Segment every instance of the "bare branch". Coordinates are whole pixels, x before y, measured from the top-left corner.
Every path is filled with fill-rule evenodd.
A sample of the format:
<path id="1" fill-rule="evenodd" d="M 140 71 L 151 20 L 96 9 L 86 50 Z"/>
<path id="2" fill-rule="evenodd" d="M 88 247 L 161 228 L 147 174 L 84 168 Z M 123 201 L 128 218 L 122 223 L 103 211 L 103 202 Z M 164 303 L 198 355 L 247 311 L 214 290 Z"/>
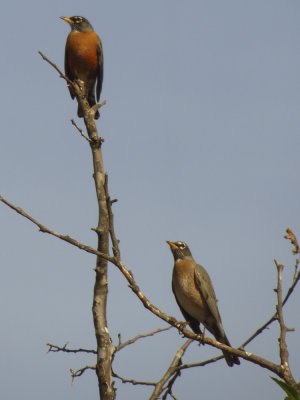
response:
<path id="1" fill-rule="evenodd" d="M 102 139 L 99 137 L 94 118 L 94 111 L 91 111 L 89 104 L 85 96 L 76 96 L 84 114 L 84 119 L 89 138 L 93 141 L 90 145 L 93 162 L 93 175 L 98 206 L 97 243 L 97 252 L 99 252 L 96 259 L 95 278 L 92 309 L 96 340 L 97 342 L 97 361 L 96 372 L 98 379 L 99 392 L 101 400 L 114 400 L 116 395 L 111 373 L 112 367 L 112 357 L 114 350 L 109 334 L 107 319 L 107 307 L 108 281 L 107 276 L 108 262 L 109 258 L 102 257 L 100 253 L 109 254 L 109 232 L 108 213 L 104 188 L 105 182 L 105 175 L 103 158 L 101 149 Z"/>
<path id="2" fill-rule="evenodd" d="M 96 112 L 96 111 L 105 105 L 106 105 L 106 100 L 104 100 L 100 103 L 98 103 L 92 106 L 91 109 L 92 110 L 93 110 L 95 114 Z"/>
<path id="3" fill-rule="evenodd" d="M 72 384 L 74 383 L 74 379 L 81 376 L 86 370 L 96 370 L 96 366 L 95 365 L 93 366 L 86 366 L 77 370 L 70 369 L 72 380 Z"/>
<path id="4" fill-rule="evenodd" d="M 176 378 L 180 375 L 180 371 L 177 370 L 177 366 L 181 363 L 181 358 L 189 344 L 193 341 L 188 339 L 181 348 L 177 351 L 175 356 L 171 364 L 161 380 L 158 382 L 139 381 L 132 379 L 128 379 L 121 376 L 113 371 L 112 370 L 112 375 L 116 378 L 120 379 L 124 383 L 130 383 L 133 385 L 137 385 L 154 386 L 155 388 L 150 398 L 151 399 L 157 399 L 164 389 L 171 395 L 172 390 L 172 386 Z M 127 345 L 132 343 L 138 339 L 145 337 L 151 336 L 159 332 L 164 331 L 171 328 L 169 327 L 161 329 L 143 335 L 139 335 L 132 339 L 118 346 L 117 350 L 119 350 Z M 172 375 L 174 375 L 172 381 L 163 389 L 163 385 L 169 380 Z"/>
<path id="5" fill-rule="evenodd" d="M 270 319 L 253 333 L 240 347 L 240 348 L 244 348 L 247 345 L 252 341 L 260 334 L 273 322 L 277 320 L 277 313 L 275 313 Z"/>
<path id="6" fill-rule="evenodd" d="M 179 398 L 178 398 L 173 394 L 171 390 L 165 394 L 162 398 L 162 400 L 164 400 L 168 397 L 165 397 L 169 394 L 173 399 L 174 400 L 179 400 Z"/>
<path id="7" fill-rule="evenodd" d="M 182 370 L 183 369 L 193 368 L 198 367 L 202 367 L 209 364 L 216 362 L 224 358 L 224 356 L 217 356 L 201 362 L 185 364 L 182 365 L 177 368 L 178 369 Z"/>
<path id="8" fill-rule="evenodd" d="M 257 336 L 264 331 L 267 327 L 273 323 L 273 322 L 278 320 L 278 316 L 276 311 L 273 316 L 264 324 L 253 333 L 240 347 L 241 348 L 245 347 L 248 344 Z M 286 295 L 282 303 L 283 307 L 285 305 L 300 279 L 300 270 L 295 278 L 295 276 L 294 275 L 292 284 L 288 290 Z"/>
<path id="9" fill-rule="evenodd" d="M 112 376 L 121 380 L 123 384 L 124 383 L 131 383 L 133 385 L 140 385 L 151 386 L 155 386 L 155 382 L 139 381 L 138 381 L 131 379 L 124 378 L 117 374 L 113 371 L 112 372 Z"/>
<path id="10" fill-rule="evenodd" d="M 74 87 L 74 83 L 64 74 L 62 72 L 57 66 L 57 65 L 52 62 L 40 51 L 38 51 L 38 52 L 45 61 L 47 62 L 59 73 L 60 77 L 66 80 L 68 84 Z"/>
<path id="11" fill-rule="evenodd" d="M 82 129 L 78 127 L 75 121 L 73 120 L 75 119 L 71 119 L 72 126 L 73 124 L 75 127 L 84 139 L 85 138 L 90 144 L 92 141 L 89 137 L 84 134 Z"/>
<path id="12" fill-rule="evenodd" d="M 280 336 L 279 340 L 280 346 L 280 354 L 281 364 L 284 368 L 288 366 L 288 358 L 289 356 L 285 339 L 286 335 L 286 328 L 283 317 L 282 302 L 282 273 L 284 266 L 281 264 L 275 259 L 274 261 L 276 265 L 277 269 L 277 287 L 276 291 L 277 295 L 277 304 L 276 308 L 277 310 L 278 320 L 280 327 Z"/>
<path id="13" fill-rule="evenodd" d="M 294 387 L 297 387 L 297 383 L 294 379 L 290 370 L 288 358 L 289 358 L 289 355 L 286 342 L 286 336 L 287 328 L 284 322 L 282 306 L 283 306 L 282 301 L 282 273 L 284 266 L 275 259 L 274 261 L 277 268 L 277 286 L 276 290 L 277 296 L 277 304 L 276 308 L 277 310 L 278 320 L 280 327 L 279 348 L 281 364 L 281 367 L 283 371 L 283 379 Z"/>
<path id="14" fill-rule="evenodd" d="M 24 217 L 29 220 L 37 226 L 38 226 L 41 232 L 50 234 L 58 238 L 71 244 L 76 247 L 89 253 L 94 254 L 103 258 L 111 262 L 114 262 L 114 258 L 95 249 L 89 246 L 83 244 L 79 242 L 71 237 L 67 235 L 63 235 L 52 230 L 52 229 L 48 228 L 32 217 L 19 207 L 15 206 L 0 195 L 0 201 L 1 201 L 15 211 Z"/>
<path id="15" fill-rule="evenodd" d="M 166 331 L 172 328 L 172 326 L 167 326 L 169 327 L 161 328 L 145 334 L 140 334 L 131 339 L 128 340 L 122 343 L 121 340 L 121 336 L 119 333 L 119 344 L 116 348 L 115 346 L 115 352 L 117 352 L 121 350 L 125 347 L 136 342 L 137 340 L 155 335 L 155 334 Z"/>
<path id="16" fill-rule="evenodd" d="M 161 394 L 163 390 L 165 383 L 169 380 L 172 375 L 174 375 L 173 379 L 171 381 L 167 387 L 166 389 L 166 393 L 171 393 L 173 384 L 177 378 L 180 374 L 180 370 L 177 370 L 177 368 L 181 363 L 181 359 L 189 345 L 190 345 L 192 341 L 193 340 L 189 339 L 179 348 L 174 357 L 169 367 L 162 378 L 161 379 L 155 386 L 155 388 L 150 397 L 149 400 L 156 400 Z"/>
<path id="17" fill-rule="evenodd" d="M 68 342 L 62 347 L 49 343 L 45 344 L 50 347 L 49 348 L 47 352 L 47 353 L 52 352 L 57 352 L 76 353 L 81 353 L 79 352 L 88 353 L 97 354 L 97 351 L 89 349 L 81 349 L 83 348 L 75 349 L 71 349 L 67 348 Z"/>
<path id="18" fill-rule="evenodd" d="M 165 387 L 165 392 L 162 397 L 162 400 L 166 400 L 168 395 L 169 395 L 175 400 L 179 400 L 173 393 L 172 391 L 173 385 L 174 384 L 176 380 L 180 375 L 179 371 L 177 371 L 174 375 L 169 381 L 166 388 Z"/>
<path id="19" fill-rule="evenodd" d="M 298 279 L 299 279 L 300 274 L 298 272 L 299 259 L 296 259 L 294 269 L 293 282 L 294 282 Z"/>
<path id="20" fill-rule="evenodd" d="M 285 305 L 288 299 L 292 293 L 297 284 L 300 279 L 300 270 L 297 275 L 293 277 L 293 283 L 290 288 L 289 288 L 287 293 L 283 301 L 283 306 Z"/>

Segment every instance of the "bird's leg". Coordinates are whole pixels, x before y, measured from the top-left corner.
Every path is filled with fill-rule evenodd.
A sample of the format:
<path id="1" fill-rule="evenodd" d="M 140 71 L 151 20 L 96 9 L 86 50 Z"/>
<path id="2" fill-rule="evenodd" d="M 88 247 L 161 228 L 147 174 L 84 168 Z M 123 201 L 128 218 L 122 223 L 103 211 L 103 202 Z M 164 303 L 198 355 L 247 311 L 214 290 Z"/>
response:
<path id="1" fill-rule="evenodd" d="M 205 332 L 205 327 L 203 324 L 203 333 L 200 328 L 200 323 L 199 325 L 200 332 L 201 338 L 201 342 L 200 340 L 199 345 L 203 344 L 204 346 L 205 342 L 204 344 Z"/>
<path id="2" fill-rule="evenodd" d="M 187 321 L 180 321 L 177 326 L 177 327 L 179 331 L 179 333 L 182 333 L 182 330 L 190 323 Z"/>

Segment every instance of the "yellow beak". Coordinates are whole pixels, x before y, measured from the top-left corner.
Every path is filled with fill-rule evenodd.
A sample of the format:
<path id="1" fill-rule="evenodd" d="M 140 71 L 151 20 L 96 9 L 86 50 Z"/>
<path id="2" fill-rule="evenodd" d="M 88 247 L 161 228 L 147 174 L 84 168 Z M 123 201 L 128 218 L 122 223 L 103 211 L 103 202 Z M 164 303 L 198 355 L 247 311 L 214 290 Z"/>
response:
<path id="1" fill-rule="evenodd" d="M 62 17 L 64 16 L 60 17 L 61 19 L 67 22 L 72 25 L 73 24 L 75 23 L 69 18 L 67 17 Z"/>
<path id="2" fill-rule="evenodd" d="M 177 248 L 177 245 L 175 243 L 168 241 L 167 242 L 171 248 Z"/>

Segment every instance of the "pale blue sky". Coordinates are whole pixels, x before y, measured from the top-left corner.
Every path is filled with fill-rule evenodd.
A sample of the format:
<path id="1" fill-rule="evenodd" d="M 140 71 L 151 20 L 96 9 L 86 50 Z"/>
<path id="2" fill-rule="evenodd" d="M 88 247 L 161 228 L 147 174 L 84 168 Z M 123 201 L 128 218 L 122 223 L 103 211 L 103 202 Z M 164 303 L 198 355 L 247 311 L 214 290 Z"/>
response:
<path id="1" fill-rule="evenodd" d="M 37 53 L 39 49 L 63 69 L 64 45 L 70 27 L 58 17 L 80 15 L 89 19 L 102 40 L 104 52 L 104 82 L 102 96 L 107 101 L 97 125 L 105 141 L 103 152 L 112 197 L 120 200 L 114 207 L 116 232 L 120 242 L 123 262 L 132 271 L 141 289 L 157 307 L 182 320 L 171 290 L 172 256 L 165 240 L 182 240 L 188 243 L 196 260 L 207 268 L 214 283 L 224 327 L 232 345 L 238 346 L 275 312 L 276 271 L 273 258 L 285 264 L 284 289 L 290 284 L 294 263 L 290 244 L 282 238 L 288 225 L 300 237 L 299 203 L 300 197 L 299 173 L 300 79 L 299 26 L 300 3 L 296 1 L 170 1 L 41 1 L 29 0 L 25 3 L 6 2 L 3 6 L 0 40 L 2 52 L 0 105 L 1 109 L 0 194 L 21 207 L 54 230 L 71 235 L 87 244 L 96 245 L 96 236 L 90 229 L 97 224 L 97 209 L 92 176 L 92 165 L 89 147 L 68 121 L 76 116 L 76 108 L 62 79 Z M 91 308 L 95 261 L 93 257 L 37 231 L 36 227 L 0 204 L 0 258 L 2 278 L 0 283 L 1 341 L 1 399 L 12 400 L 21 397 L 32 400 L 97 398 L 97 383 L 93 372 L 88 372 L 71 387 L 69 370 L 95 363 L 94 357 L 81 355 L 45 354 L 47 341 L 62 345 L 69 340 L 71 347 L 95 348 Z M 229 398 L 234 400 L 260 398 L 282 399 L 284 395 L 269 378 L 270 373 L 242 360 L 240 367 L 228 368 L 223 361 L 205 368 L 183 372 L 173 390 L 180 400 Z M 109 267 L 108 323 L 114 344 L 120 331 L 124 340 L 165 325 L 142 307 L 114 266 Z M 175 330 L 137 344 L 123 351 L 114 362 L 115 371 L 128 378 L 153 381 L 162 375 L 183 340 Z M 297 329 L 288 335 L 291 365 L 298 381 L 300 366 L 299 341 L 299 292 L 299 287 L 285 308 L 287 325 Z M 246 349 L 278 362 L 278 328 L 275 324 Z M 133 387 L 116 381 L 118 398 L 140 400 L 150 393 L 149 389 Z M 199 361 L 219 353 L 214 349 L 192 344 L 183 362 Z"/>

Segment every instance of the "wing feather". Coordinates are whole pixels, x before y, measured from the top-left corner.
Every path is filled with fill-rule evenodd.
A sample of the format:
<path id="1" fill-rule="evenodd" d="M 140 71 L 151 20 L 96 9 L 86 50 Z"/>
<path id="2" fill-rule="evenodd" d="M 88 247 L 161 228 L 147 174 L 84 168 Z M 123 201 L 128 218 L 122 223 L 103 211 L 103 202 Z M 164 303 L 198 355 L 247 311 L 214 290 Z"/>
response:
<path id="1" fill-rule="evenodd" d="M 198 264 L 196 264 L 194 274 L 196 286 L 197 286 L 212 315 L 218 324 L 221 324 L 221 319 L 217 305 L 217 301 L 214 289 L 210 278 L 205 268 Z"/>
<path id="2" fill-rule="evenodd" d="M 99 38 L 97 50 L 97 55 L 98 59 L 97 66 L 97 85 L 96 89 L 97 101 L 99 101 L 101 92 L 102 91 L 103 75 L 103 53 L 102 44 L 100 38 Z"/>

